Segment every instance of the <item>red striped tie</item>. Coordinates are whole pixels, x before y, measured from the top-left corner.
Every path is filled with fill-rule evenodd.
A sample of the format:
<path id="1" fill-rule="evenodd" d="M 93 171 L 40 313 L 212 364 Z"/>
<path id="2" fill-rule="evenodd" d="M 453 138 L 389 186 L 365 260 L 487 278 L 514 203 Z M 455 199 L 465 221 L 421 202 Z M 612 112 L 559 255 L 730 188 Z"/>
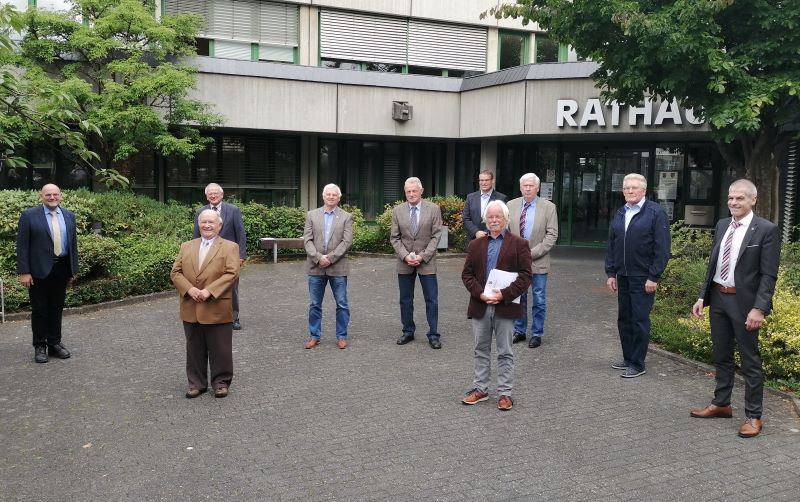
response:
<path id="1" fill-rule="evenodd" d="M 722 266 L 720 272 L 720 276 L 722 280 L 727 280 L 730 267 L 730 258 L 732 247 L 732 243 L 735 231 L 742 224 L 733 220 L 732 220 L 730 225 L 731 229 L 727 236 L 724 244 L 723 253 Z"/>
<path id="2" fill-rule="evenodd" d="M 531 203 L 526 201 L 523 206 L 520 216 L 520 228 L 519 232 L 521 237 L 525 238 L 524 231 L 525 233 L 526 218 L 527 210 Z"/>

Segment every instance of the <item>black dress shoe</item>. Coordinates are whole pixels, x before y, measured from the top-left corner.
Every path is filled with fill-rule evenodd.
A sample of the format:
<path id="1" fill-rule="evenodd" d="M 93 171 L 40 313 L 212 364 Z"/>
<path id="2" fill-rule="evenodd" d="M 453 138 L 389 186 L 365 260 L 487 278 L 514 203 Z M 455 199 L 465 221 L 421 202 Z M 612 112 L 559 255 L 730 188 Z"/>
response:
<path id="1" fill-rule="evenodd" d="M 414 335 L 412 334 L 403 334 L 402 336 L 398 338 L 396 343 L 399 345 L 403 345 L 409 343 L 409 342 L 414 340 Z"/>
<path id="2" fill-rule="evenodd" d="M 56 343 L 58 344 L 50 345 L 48 348 L 49 355 L 56 357 L 60 359 L 65 359 L 70 358 L 71 354 L 61 343 Z"/>
<path id="3" fill-rule="evenodd" d="M 49 359 L 48 358 L 47 348 L 44 346 L 35 346 L 35 363 L 47 363 Z"/>
<path id="4" fill-rule="evenodd" d="M 527 338 L 526 337 L 525 333 L 515 332 L 513 336 L 513 338 L 512 343 L 515 344 L 523 341 Z"/>
<path id="5" fill-rule="evenodd" d="M 540 346 L 541 344 L 541 337 L 533 336 L 532 336 L 529 342 L 528 347 L 531 348 L 536 348 Z"/>
<path id="6" fill-rule="evenodd" d="M 442 345 L 440 340 L 437 336 L 436 338 L 430 338 L 429 341 L 429 345 L 434 349 L 441 349 Z"/>
<path id="7" fill-rule="evenodd" d="M 235 330 L 241 330 L 242 328 L 242 326 L 239 320 L 235 320 L 232 325 L 232 329 Z"/>

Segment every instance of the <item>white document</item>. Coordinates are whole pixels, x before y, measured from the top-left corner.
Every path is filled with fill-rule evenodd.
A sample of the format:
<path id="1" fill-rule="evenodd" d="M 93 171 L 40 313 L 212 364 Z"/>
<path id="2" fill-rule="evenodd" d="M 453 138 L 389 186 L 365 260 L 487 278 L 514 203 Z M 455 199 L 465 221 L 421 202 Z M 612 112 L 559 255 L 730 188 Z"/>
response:
<path id="1" fill-rule="evenodd" d="M 507 287 L 517 279 L 519 273 L 512 272 L 508 272 L 497 269 L 492 269 L 487 280 L 483 294 L 490 297 L 494 297 L 498 294 L 492 290 L 496 289 L 501 290 Z M 520 297 L 513 299 L 513 303 L 520 303 Z"/>

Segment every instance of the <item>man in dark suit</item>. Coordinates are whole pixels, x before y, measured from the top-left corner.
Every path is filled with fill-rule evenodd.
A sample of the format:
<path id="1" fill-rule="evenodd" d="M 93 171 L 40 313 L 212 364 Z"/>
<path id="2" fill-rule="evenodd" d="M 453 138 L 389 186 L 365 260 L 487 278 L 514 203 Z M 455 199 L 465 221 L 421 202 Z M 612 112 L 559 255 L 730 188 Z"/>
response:
<path id="1" fill-rule="evenodd" d="M 472 388 L 462 400 L 464 405 L 473 405 L 488 399 L 488 390 L 491 362 L 491 340 L 494 335 L 497 351 L 497 374 L 498 408 L 502 411 L 509 411 L 513 406 L 512 393 L 514 372 L 512 341 L 515 320 L 521 315 L 522 305 L 513 301 L 527 290 L 531 282 L 531 266 L 530 251 L 526 240 L 508 231 L 509 209 L 502 201 L 492 201 L 487 206 L 485 214 L 488 234 L 470 242 L 462 274 L 462 280 L 470 295 L 467 317 L 471 318 L 475 343 L 474 356 L 474 379 Z M 514 281 L 502 288 L 493 288 L 490 295 L 485 290 L 488 277 L 493 269 L 518 274 Z"/>
<path id="2" fill-rule="evenodd" d="M 419 276 L 426 307 L 426 315 L 429 327 L 428 338 L 429 344 L 434 350 L 442 347 L 438 327 L 438 285 L 436 273 L 436 253 L 442 225 L 441 211 L 438 205 L 421 199 L 423 188 L 420 180 L 414 176 L 405 180 L 404 189 L 407 202 L 397 206 L 393 209 L 390 236 L 390 242 L 394 249 L 397 260 L 397 267 L 402 328 L 402 334 L 397 340 L 397 344 L 404 345 L 414 339 L 415 325 L 413 316 L 414 312 L 414 292 L 416 277 Z"/>
<path id="3" fill-rule="evenodd" d="M 353 221 L 352 214 L 337 207 L 342 195 L 339 187 L 334 184 L 328 184 L 323 188 L 322 195 L 324 203 L 322 207 L 307 212 L 304 227 L 304 245 L 307 255 L 306 266 L 310 299 L 308 321 L 309 337 L 305 345 L 305 349 L 311 349 L 319 345 L 321 336 L 322 306 L 326 285 L 330 284 L 336 307 L 336 336 L 338 349 L 345 349 L 348 345 L 348 328 L 350 313 L 347 295 L 347 284 L 349 269 L 347 253 L 352 245 L 353 237 Z"/>
<path id="4" fill-rule="evenodd" d="M 199 213 L 198 222 L 201 237 L 183 243 L 171 270 L 170 277 L 180 296 L 180 317 L 183 323 L 186 340 L 188 390 L 185 396 L 190 399 L 198 397 L 207 390 L 209 383 L 207 368 L 210 367 L 210 384 L 217 398 L 227 397 L 233 374 L 232 341 L 232 326 L 233 318 L 231 290 L 239 275 L 241 262 L 238 245 L 219 236 L 223 218 L 213 210 L 207 209 Z"/>
<path id="5" fill-rule="evenodd" d="M 605 271 L 607 275 L 607 287 L 618 295 L 618 327 L 623 359 L 611 364 L 612 368 L 625 371 L 619 376 L 625 378 L 635 378 L 645 374 L 645 362 L 650 336 L 650 315 L 654 302 L 657 285 L 670 257 L 670 235 L 667 215 L 659 204 L 645 199 L 647 181 L 641 174 L 631 173 L 623 178 L 623 194 L 627 203 L 618 210 L 610 225 L 605 262 Z"/>
<path id="6" fill-rule="evenodd" d="M 506 203 L 507 196 L 493 189 L 494 179 L 494 175 L 492 171 L 488 170 L 482 170 L 478 175 L 479 191 L 469 193 L 466 198 L 462 216 L 463 225 L 467 232 L 470 240 L 482 237 L 486 235 L 487 228 L 483 218 L 488 203 L 493 200 L 499 200 Z"/>
<path id="7" fill-rule="evenodd" d="M 238 244 L 241 263 L 246 259 L 246 235 L 240 209 L 235 205 L 223 201 L 224 193 L 222 187 L 215 183 L 210 183 L 205 189 L 205 194 L 209 203 L 196 211 L 193 237 L 197 239 L 200 235 L 198 223 L 199 214 L 206 209 L 212 209 L 222 216 L 222 228 L 219 233 L 220 237 Z M 242 328 L 239 318 L 239 282 L 237 278 L 232 290 L 233 318 L 233 330 L 241 330 Z"/>
<path id="8" fill-rule="evenodd" d="M 772 307 L 772 300 L 779 267 L 780 243 L 779 228 L 772 222 L 754 215 L 752 209 L 757 200 L 757 189 L 751 181 L 740 179 L 729 186 L 728 205 L 731 217 L 722 219 L 717 224 L 707 273 L 697 301 L 692 308 L 693 316 L 702 318 L 704 306 L 709 306 L 713 358 L 716 370 L 714 399 L 708 407 L 692 410 L 690 414 L 694 418 L 732 417 L 731 396 L 734 383 L 734 345 L 738 345 L 745 382 L 745 421 L 738 433 L 740 437 L 748 438 L 757 436 L 762 428 L 763 371 L 758 345 L 759 330 Z"/>
<path id="9" fill-rule="evenodd" d="M 47 363 L 49 355 L 63 359 L 70 358 L 70 353 L 62 343 L 61 324 L 67 286 L 76 281 L 78 270 L 78 257 L 75 214 L 60 207 L 62 196 L 59 187 L 53 184 L 47 184 L 41 189 L 40 196 L 42 204 L 25 210 L 20 216 L 16 243 L 17 269 L 20 283 L 28 290 L 32 309 L 31 322 L 36 363 Z"/>

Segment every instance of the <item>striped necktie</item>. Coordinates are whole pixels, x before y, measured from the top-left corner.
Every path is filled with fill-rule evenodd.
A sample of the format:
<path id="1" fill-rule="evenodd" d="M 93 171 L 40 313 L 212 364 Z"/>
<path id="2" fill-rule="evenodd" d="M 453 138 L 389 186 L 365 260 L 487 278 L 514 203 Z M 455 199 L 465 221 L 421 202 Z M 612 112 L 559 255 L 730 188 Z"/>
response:
<path id="1" fill-rule="evenodd" d="M 732 220 L 730 225 L 731 229 L 727 236 L 724 244 L 723 253 L 722 264 L 720 272 L 720 276 L 722 280 L 727 280 L 729 274 L 732 248 L 732 243 L 735 232 L 738 227 L 742 224 L 733 220 Z"/>
<path id="2" fill-rule="evenodd" d="M 527 214 L 527 211 L 531 204 L 530 202 L 525 202 L 521 211 L 519 223 L 520 230 L 519 231 L 521 237 L 525 238 L 525 230 Z"/>
<path id="3" fill-rule="evenodd" d="M 413 236 L 416 236 L 418 229 L 418 221 L 417 210 L 418 208 L 416 206 L 412 206 L 411 211 L 411 232 Z"/>

